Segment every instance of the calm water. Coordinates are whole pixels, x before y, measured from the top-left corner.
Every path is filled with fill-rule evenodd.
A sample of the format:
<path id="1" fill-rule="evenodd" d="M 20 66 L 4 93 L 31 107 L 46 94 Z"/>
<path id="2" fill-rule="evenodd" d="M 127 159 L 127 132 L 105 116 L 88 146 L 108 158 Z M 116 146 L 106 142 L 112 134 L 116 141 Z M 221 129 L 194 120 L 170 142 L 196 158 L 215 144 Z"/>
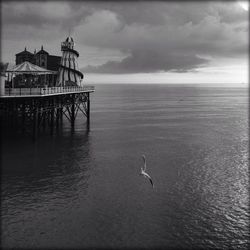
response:
<path id="1" fill-rule="evenodd" d="M 160 247 L 193 248 L 247 249 L 249 245 L 249 192 L 248 145 L 248 90 L 244 88 L 213 88 L 189 86 L 154 85 L 96 85 L 96 92 L 92 95 L 91 120 L 90 131 L 86 129 L 85 119 L 79 116 L 74 132 L 70 128 L 68 122 L 64 121 L 63 128 L 53 136 L 43 135 L 35 142 L 26 137 L 2 141 L 2 210 L 2 245 L 6 247 L 37 248 L 75 248 L 102 247 L 155 248 Z M 138 174 L 142 163 L 141 154 L 146 154 L 148 170 L 156 184 L 153 190 L 148 181 Z"/>

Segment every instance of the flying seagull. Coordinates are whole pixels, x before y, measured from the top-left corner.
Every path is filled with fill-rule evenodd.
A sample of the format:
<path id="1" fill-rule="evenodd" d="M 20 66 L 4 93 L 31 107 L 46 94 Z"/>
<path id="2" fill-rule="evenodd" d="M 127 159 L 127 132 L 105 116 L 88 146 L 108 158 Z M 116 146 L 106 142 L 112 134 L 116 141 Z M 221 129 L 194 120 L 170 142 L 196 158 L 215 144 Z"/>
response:
<path id="1" fill-rule="evenodd" d="M 141 171 L 140 175 L 142 175 L 146 178 L 148 178 L 153 188 L 154 188 L 154 185 L 152 180 L 153 179 L 149 176 L 150 175 L 145 172 L 146 170 L 146 159 L 145 155 L 142 155 L 143 161 L 144 161 L 144 165 L 145 166 L 141 167 Z"/>

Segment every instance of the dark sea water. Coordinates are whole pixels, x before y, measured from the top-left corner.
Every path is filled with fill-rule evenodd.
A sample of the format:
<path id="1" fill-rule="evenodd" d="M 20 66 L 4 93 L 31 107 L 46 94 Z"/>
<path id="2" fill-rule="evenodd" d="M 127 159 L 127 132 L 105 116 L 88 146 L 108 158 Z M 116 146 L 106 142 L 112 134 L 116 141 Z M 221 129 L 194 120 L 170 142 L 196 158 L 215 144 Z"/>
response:
<path id="1" fill-rule="evenodd" d="M 229 88 L 176 85 L 97 85 L 95 93 L 91 95 L 91 119 L 90 130 L 86 129 L 86 119 L 79 115 L 73 132 L 68 121 L 64 120 L 63 127 L 52 136 L 43 133 L 35 142 L 26 136 L 2 139 L 1 211 L 2 228 L 1 233 L 2 246 L 12 248 L 71 248 L 69 249 L 94 247 L 103 248 L 193 248 L 246 249 L 250 246 L 249 219 L 248 111 L 248 88 Z M 152 176 L 155 186 L 153 190 L 147 179 L 139 175 L 142 164 L 141 154 L 146 154 L 148 173 Z"/>

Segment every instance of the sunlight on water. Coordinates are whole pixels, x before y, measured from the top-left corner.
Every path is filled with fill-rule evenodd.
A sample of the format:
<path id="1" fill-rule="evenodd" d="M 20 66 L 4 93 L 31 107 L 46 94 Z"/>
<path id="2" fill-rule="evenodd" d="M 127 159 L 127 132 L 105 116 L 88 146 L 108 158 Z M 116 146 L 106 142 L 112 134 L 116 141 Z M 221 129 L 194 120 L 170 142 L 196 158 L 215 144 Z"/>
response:
<path id="1" fill-rule="evenodd" d="M 130 248 L 141 247 L 163 247 L 238 249 L 247 249 L 249 245 L 249 216 L 248 123 L 248 94 L 245 88 L 212 88 L 189 86 L 145 85 L 98 85 L 91 99 L 91 123 L 90 130 L 86 130 L 86 121 L 79 116 L 73 132 L 65 119 L 62 129 L 53 136 L 43 135 L 35 142 L 21 136 L 3 141 L 2 164 L 2 246 L 7 247 L 34 248 L 48 248 L 126 247 Z M 155 183 L 155 189 L 151 188 L 150 183 L 139 175 L 142 153 L 147 157 L 147 168 Z"/>

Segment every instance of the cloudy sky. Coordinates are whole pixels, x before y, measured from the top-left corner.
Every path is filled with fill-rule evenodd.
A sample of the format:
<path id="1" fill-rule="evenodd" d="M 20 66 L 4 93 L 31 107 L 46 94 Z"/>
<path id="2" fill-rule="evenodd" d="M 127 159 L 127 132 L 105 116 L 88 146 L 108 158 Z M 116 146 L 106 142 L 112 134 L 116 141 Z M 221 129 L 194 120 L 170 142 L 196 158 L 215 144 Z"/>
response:
<path id="1" fill-rule="evenodd" d="M 68 36 L 69 30 L 76 43 L 75 49 L 80 53 L 79 62 L 79 67 L 85 75 L 85 82 L 144 83 L 209 83 L 240 84 L 248 82 L 248 33 L 249 29 L 248 12 L 238 1 L 196 1 L 192 2 L 174 1 L 145 2 L 141 1 L 116 2 L 100 1 L 22 1 L 18 2 L 12 1 L 2 1 L 2 34 L 1 38 L 2 44 L 2 61 L 14 64 L 15 54 L 23 50 L 25 45 L 30 52 L 40 49 L 41 45 L 51 54 L 61 55 L 60 44 Z"/>

